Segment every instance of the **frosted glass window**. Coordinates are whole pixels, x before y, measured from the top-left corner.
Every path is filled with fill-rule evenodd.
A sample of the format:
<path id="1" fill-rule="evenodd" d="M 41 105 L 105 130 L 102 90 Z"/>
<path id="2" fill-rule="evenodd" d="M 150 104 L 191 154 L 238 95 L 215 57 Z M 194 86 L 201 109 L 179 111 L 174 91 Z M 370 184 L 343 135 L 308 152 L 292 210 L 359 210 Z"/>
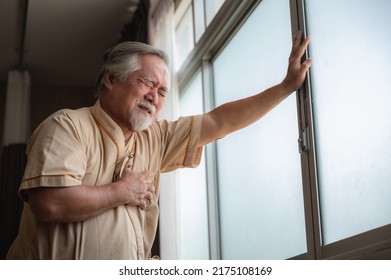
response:
<path id="1" fill-rule="evenodd" d="M 206 15 L 206 25 L 209 25 L 225 1 L 226 0 L 204 0 L 206 7 L 205 11 Z"/>
<path id="2" fill-rule="evenodd" d="M 315 62 L 311 70 L 311 78 L 314 106 L 318 170 L 323 242 L 327 244 L 391 223 L 391 147 L 390 143 L 391 135 L 391 31 L 391 1 L 387 0 L 311 0 L 306 0 L 308 30 L 312 37 L 310 53 Z"/>
<path id="3" fill-rule="evenodd" d="M 179 69 L 189 53 L 190 53 L 194 46 L 194 37 L 193 22 L 192 5 L 189 5 L 180 21 L 176 27 L 175 36 L 176 43 L 175 44 L 175 54 L 176 52 L 175 61 L 175 69 L 177 70 Z"/>
<path id="4" fill-rule="evenodd" d="M 194 21 L 195 29 L 195 41 L 197 42 L 205 31 L 205 11 L 204 0 L 194 0 L 193 3 L 194 10 L 194 14 L 195 22 Z"/>
<path id="5" fill-rule="evenodd" d="M 306 242 L 300 156 L 298 150 L 298 125 L 295 93 L 294 93 L 259 122 L 217 141 L 217 149 L 220 213 L 221 248 L 223 259 L 286 259 L 306 252 Z M 215 100 L 217 105 L 254 94 L 282 81 L 286 72 L 291 45 L 291 33 L 289 0 L 264 0 L 259 5 L 231 41 L 213 63 L 215 88 Z"/>
<path id="6" fill-rule="evenodd" d="M 177 215 L 179 222 L 179 231 L 178 236 L 180 245 L 179 248 L 179 259 L 209 259 L 209 244 L 208 225 L 207 202 L 206 171 L 204 159 L 204 155 L 199 167 L 195 168 L 183 169 L 178 170 L 179 186 L 176 191 L 178 204 Z M 180 113 L 182 116 L 187 115 L 203 114 L 202 76 L 199 72 L 180 97 Z"/>
<path id="7" fill-rule="evenodd" d="M 218 12 L 226 0 L 188 0 L 183 4 L 187 6 L 185 11 L 177 12 L 181 17 L 177 25 L 175 33 L 176 37 L 176 45 L 175 70 L 178 70 L 194 47 L 195 43 L 199 40 L 204 33 L 206 28 Z"/>

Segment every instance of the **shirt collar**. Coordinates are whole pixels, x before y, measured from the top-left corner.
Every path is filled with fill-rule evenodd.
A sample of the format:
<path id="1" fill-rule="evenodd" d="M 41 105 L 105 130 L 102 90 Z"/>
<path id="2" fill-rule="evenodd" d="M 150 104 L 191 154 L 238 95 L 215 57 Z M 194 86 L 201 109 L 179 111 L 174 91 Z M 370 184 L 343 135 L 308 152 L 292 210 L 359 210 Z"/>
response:
<path id="1" fill-rule="evenodd" d="M 108 135 L 116 145 L 120 155 L 122 155 L 125 151 L 125 138 L 123 133 L 120 127 L 114 121 L 102 108 L 100 102 L 99 98 L 93 107 L 91 107 L 91 113 L 101 129 L 108 134 Z"/>

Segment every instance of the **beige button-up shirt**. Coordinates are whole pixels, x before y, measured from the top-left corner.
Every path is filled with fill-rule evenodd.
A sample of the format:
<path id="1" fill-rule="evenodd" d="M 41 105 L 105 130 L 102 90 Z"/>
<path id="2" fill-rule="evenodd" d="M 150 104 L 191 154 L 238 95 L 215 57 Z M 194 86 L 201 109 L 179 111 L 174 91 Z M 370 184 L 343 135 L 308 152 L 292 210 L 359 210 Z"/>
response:
<path id="1" fill-rule="evenodd" d="M 52 115 L 41 124 L 32 135 L 27 149 L 28 161 L 20 189 L 20 195 L 25 201 L 20 227 L 20 232 L 9 251 L 7 258 L 12 259 L 148 259 L 155 236 L 159 211 L 157 202 L 159 194 L 159 181 L 160 173 L 183 167 L 194 167 L 199 164 L 203 148 L 198 146 L 202 120 L 201 116 L 185 117 L 173 122 L 164 121 L 154 122 L 147 130 L 133 134 L 130 140 L 126 143 L 121 129 L 102 109 L 98 100 L 93 107 L 74 110 L 62 110 Z M 76 187 L 82 184 L 97 186 L 109 183 L 119 176 L 126 160 L 127 165 L 131 164 L 133 170 L 139 172 L 149 170 L 154 172 L 155 195 L 153 200 L 146 211 L 140 209 L 136 206 L 123 205 L 88 220 L 72 223 L 42 223 L 32 215 L 26 194 L 23 190 L 39 187 Z"/>

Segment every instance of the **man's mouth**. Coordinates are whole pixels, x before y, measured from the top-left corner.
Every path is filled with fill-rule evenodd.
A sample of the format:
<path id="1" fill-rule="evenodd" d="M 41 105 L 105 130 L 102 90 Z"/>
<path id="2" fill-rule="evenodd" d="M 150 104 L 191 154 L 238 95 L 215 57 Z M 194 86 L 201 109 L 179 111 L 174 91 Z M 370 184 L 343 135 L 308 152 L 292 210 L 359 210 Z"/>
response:
<path id="1" fill-rule="evenodd" d="M 140 110 L 150 115 L 153 115 L 155 113 L 156 109 L 153 105 L 143 102 L 138 102 L 137 105 Z"/>
<path id="2" fill-rule="evenodd" d="M 143 111 L 151 115 L 152 113 L 149 107 L 147 107 L 141 104 L 138 104 L 138 107 Z"/>

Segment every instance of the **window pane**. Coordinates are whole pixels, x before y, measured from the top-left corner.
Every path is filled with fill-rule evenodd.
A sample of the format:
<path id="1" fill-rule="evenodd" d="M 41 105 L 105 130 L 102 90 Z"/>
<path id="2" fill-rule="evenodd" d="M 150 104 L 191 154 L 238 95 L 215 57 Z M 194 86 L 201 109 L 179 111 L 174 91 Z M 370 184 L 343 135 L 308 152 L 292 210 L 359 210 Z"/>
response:
<path id="1" fill-rule="evenodd" d="M 179 69 L 189 53 L 190 53 L 194 46 L 193 18 L 192 9 L 192 5 L 189 5 L 186 10 L 184 14 L 176 28 L 175 37 L 176 41 L 175 48 L 176 57 L 175 55 L 175 69 L 177 70 Z"/>
<path id="2" fill-rule="evenodd" d="M 177 216 L 179 220 L 179 232 L 178 237 L 180 242 L 179 251 L 179 259 L 209 259 L 209 244 L 207 206 L 206 181 L 206 172 L 204 158 L 199 167 L 194 169 L 182 169 L 178 170 L 179 183 L 179 187 L 176 191 L 179 203 L 177 211 Z M 180 98 L 180 112 L 182 116 L 199 114 L 203 113 L 202 78 L 199 72 Z"/>
<path id="3" fill-rule="evenodd" d="M 217 147 L 221 234 L 222 259 L 286 259 L 306 252 L 306 243 L 303 198 L 299 155 L 297 143 L 298 135 L 298 124 L 295 93 L 261 120 L 255 124 L 218 141 Z M 253 94 L 280 82 L 285 76 L 291 44 L 289 1 L 283 0 L 263 0 L 233 39 L 225 48 L 214 63 L 215 99 L 217 105 Z"/>
<path id="4" fill-rule="evenodd" d="M 205 30 L 205 15 L 204 0 L 193 0 L 195 23 L 194 21 L 195 27 L 195 41 L 197 42 L 204 32 Z"/>
<path id="5" fill-rule="evenodd" d="M 205 11 L 206 15 L 206 25 L 210 25 L 209 24 L 217 13 L 225 1 L 226 0 L 204 0 L 206 7 Z"/>
<path id="6" fill-rule="evenodd" d="M 308 29 L 312 37 L 311 54 L 315 62 L 311 70 L 311 80 L 313 96 L 318 165 L 323 242 L 327 244 L 391 223 L 391 174 L 390 170 L 391 160 L 391 113 L 390 109 L 391 101 L 391 31 L 391 0 L 344 0 L 306 0 Z"/>

